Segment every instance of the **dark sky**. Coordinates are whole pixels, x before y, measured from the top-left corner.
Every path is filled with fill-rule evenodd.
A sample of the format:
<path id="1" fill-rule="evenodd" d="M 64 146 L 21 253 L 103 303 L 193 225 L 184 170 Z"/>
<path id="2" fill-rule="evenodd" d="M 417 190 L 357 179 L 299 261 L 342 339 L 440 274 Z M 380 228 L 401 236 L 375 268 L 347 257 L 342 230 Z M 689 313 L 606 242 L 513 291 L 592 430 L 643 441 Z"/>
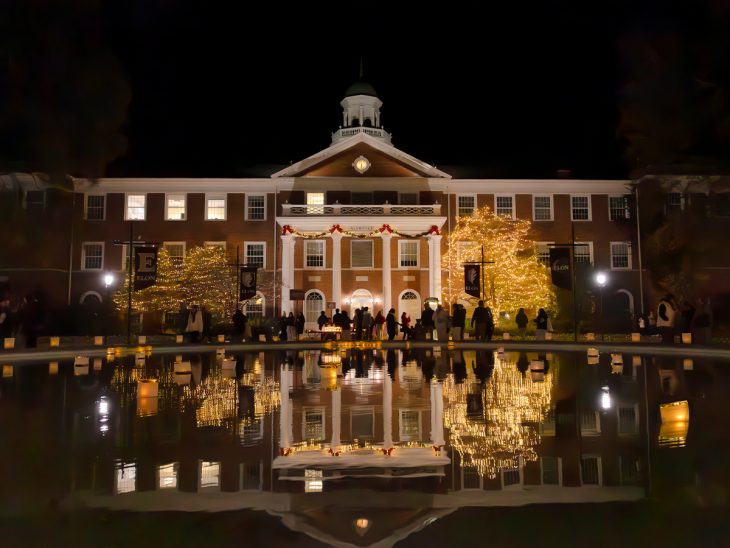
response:
<path id="1" fill-rule="evenodd" d="M 396 8 L 395 3 L 343 2 L 322 8 L 315 2 L 293 4 L 236 2 L 222 10 L 223 3 L 176 0 L 132 0 L 105 5 L 103 17 L 107 39 L 126 70 L 133 95 L 125 131 L 129 139 L 128 153 L 109 167 L 110 176 L 238 176 L 255 164 L 289 164 L 327 147 L 342 118 L 339 103 L 347 87 L 357 79 L 360 55 L 364 60 L 366 80 L 373 84 L 383 102 L 382 120 L 396 147 L 437 166 L 464 165 L 484 166 L 483 175 L 518 177 L 551 177 L 559 168 L 572 169 L 575 177 L 620 177 L 626 175 L 616 131 L 621 76 L 616 39 L 632 22 L 618 2 L 599 3 L 557 0 L 530 5 L 520 2 L 441 2 L 438 9 L 419 2 Z"/>

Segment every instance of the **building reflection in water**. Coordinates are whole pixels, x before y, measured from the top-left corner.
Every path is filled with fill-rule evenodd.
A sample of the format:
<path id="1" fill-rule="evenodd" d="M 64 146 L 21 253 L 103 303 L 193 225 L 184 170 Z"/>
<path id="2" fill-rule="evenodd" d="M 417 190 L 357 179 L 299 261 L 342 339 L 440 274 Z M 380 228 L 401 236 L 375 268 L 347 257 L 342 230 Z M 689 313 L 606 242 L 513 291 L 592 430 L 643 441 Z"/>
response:
<path id="1" fill-rule="evenodd" d="M 691 422 L 721 415 L 722 401 L 707 396 L 716 372 L 712 363 L 695 360 L 690 371 L 681 359 L 624 357 L 621 369 L 609 354 L 590 365 L 585 355 L 424 349 L 405 351 L 348 348 L 340 349 L 236 354 L 226 368 L 216 355 L 148 356 L 143 363 L 119 358 L 84 376 L 74 376 L 73 364 L 64 363 L 43 381 L 43 397 L 57 407 L 63 428 L 49 427 L 46 437 L 63 439 L 69 471 L 58 480 L 74 503 L 117 509 L 214 511 L 256 508 L 280 517 L 286 526 L 332 544 L 394 541 L 463 506 L 507 506 L 538 503 L 634 500 L 667 488 L 667 482 L 650 482 L 648 460 L 677 459 L 693 448 Z M 141 408 L 137 392 L 140 380 L 156 379 L 157 396 Z M 3 385 L 4 394 L 12 399 L 12 387 L 23 379 L 16 374 Z M 175 367 L 184 360 L 190 367 Z"/>

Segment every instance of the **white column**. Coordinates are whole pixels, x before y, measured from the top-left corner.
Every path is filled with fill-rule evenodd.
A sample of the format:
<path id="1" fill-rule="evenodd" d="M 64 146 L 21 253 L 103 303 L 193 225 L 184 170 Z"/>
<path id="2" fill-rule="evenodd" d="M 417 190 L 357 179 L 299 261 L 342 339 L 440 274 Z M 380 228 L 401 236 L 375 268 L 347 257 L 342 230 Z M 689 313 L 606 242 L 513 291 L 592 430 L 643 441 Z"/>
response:
<path id="1" fill-rule="evenodd" d="M 332 247 L 333 252 L 332 259 L 332 301 L 334 301 L 337 308 L 341 308 L 342 289 L 341 252 L 341 247 L 342 233 L 336 230 L 331 233 Z"/>
<path id="2" fill-rule="evenodd" d="M 281 312 L 289 313 L 292 309 L 289 290 L 293 288 L 294 282 L 294 258 L 295 238 L 293 234 L 287 232 L 281 235 L 282 247 L 281 276 L 282 281 L 281 294 Z"/>
<path id="3" fill-rule="evenodd" d="M 330 447 L 331 447 L 333 451 L 337 451 L 337 449 L 341 443 L 340 438 L 341 416 L 341 389 L 332 390 L 332 435 Z"/>
<path id="4" fill-rule="evenodd" d="M 385 232 L 381 232 L 382 244 L 382 280 L 383 288 L 382 290 L 383 306 L 384 315 L 386 315 L 392 306 L 391 277 L 391 246 L 392 234 L 384 231 Z"/>
<path id="5" fill-rule="evenodd" d="M 442 236 L 439 234 L 432 234 L 428 236 L 429 252 L 429 297 L 435 297 L 441 301 L 441 241 Z"/>
<path id="6" fill-rule="evenodd" d="M 431 439 L 433 446 L 439 447 L 445 445 L 443 423 L 443 396 L 442 394 L 443 388 L 440 382 L 433 380 L 430 386 L 431 420 Z"/>
<path id="7" fill-rule="evenodd" d="M 384 433 L 383 448 L 387 449 L 393 446 L 392 431 L 392 380 L 389 374 L 385 371 L 384 375 L 383 386 L 383 429 Z"/>
<path id="8" fill-rule="evenodd" d="M 292 372 L 285 363 L 281 368 L 280 379 L 280 441 L 279 443 L 280 449 L 286 449 L 291 447 L 293 438 L 292 435 L 292 414 L 291 403 L 289 395 L 289 391 L 292 383 Z"/>

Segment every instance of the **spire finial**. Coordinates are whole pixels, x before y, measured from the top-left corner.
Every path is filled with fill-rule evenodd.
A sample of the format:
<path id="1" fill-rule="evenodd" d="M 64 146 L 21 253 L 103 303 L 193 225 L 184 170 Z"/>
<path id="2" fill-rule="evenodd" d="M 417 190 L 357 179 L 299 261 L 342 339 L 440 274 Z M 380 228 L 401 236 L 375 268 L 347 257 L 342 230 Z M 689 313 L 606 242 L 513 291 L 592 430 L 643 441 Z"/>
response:
<path id="1" fill-rule="evenodd" d="M 364 77 L 363 58 L 361 54 L 360 59 L 359 76 L 359 80 L 362 81 Z"/>

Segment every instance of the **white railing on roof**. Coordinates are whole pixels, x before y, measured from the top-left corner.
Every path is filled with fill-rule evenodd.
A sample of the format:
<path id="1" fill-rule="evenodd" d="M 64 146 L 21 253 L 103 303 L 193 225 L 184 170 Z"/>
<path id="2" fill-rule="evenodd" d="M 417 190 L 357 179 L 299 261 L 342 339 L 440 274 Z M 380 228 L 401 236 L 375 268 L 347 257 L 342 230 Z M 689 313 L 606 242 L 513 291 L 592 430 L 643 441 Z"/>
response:
<path id="1" fill-rule="evenodd" d="M 341 128 L 332 134 L 332 143 L 336 142 L 342 139 L 348 138 L 358 134 L 363 133 L 383 140 L 390 145 L 391 141 L 391 135 L 382 128 L 378 128 L 362 126 L 357 126 L 353 127 Z"/>
<path id="2" fill-rule="evenodd" d="M 288 204 L 284 203 L 282 206 L 284 216 L 310 216 L 314 215 L 357 216 L 387 215 L 402 216 L 417 216 L 440 215 L 441 211 L 441 204 L 425 205 L 399 205 L 393 204 L 371 205 L 354 205 L 340 204 L 316 205 L 306 205 Z"/>

